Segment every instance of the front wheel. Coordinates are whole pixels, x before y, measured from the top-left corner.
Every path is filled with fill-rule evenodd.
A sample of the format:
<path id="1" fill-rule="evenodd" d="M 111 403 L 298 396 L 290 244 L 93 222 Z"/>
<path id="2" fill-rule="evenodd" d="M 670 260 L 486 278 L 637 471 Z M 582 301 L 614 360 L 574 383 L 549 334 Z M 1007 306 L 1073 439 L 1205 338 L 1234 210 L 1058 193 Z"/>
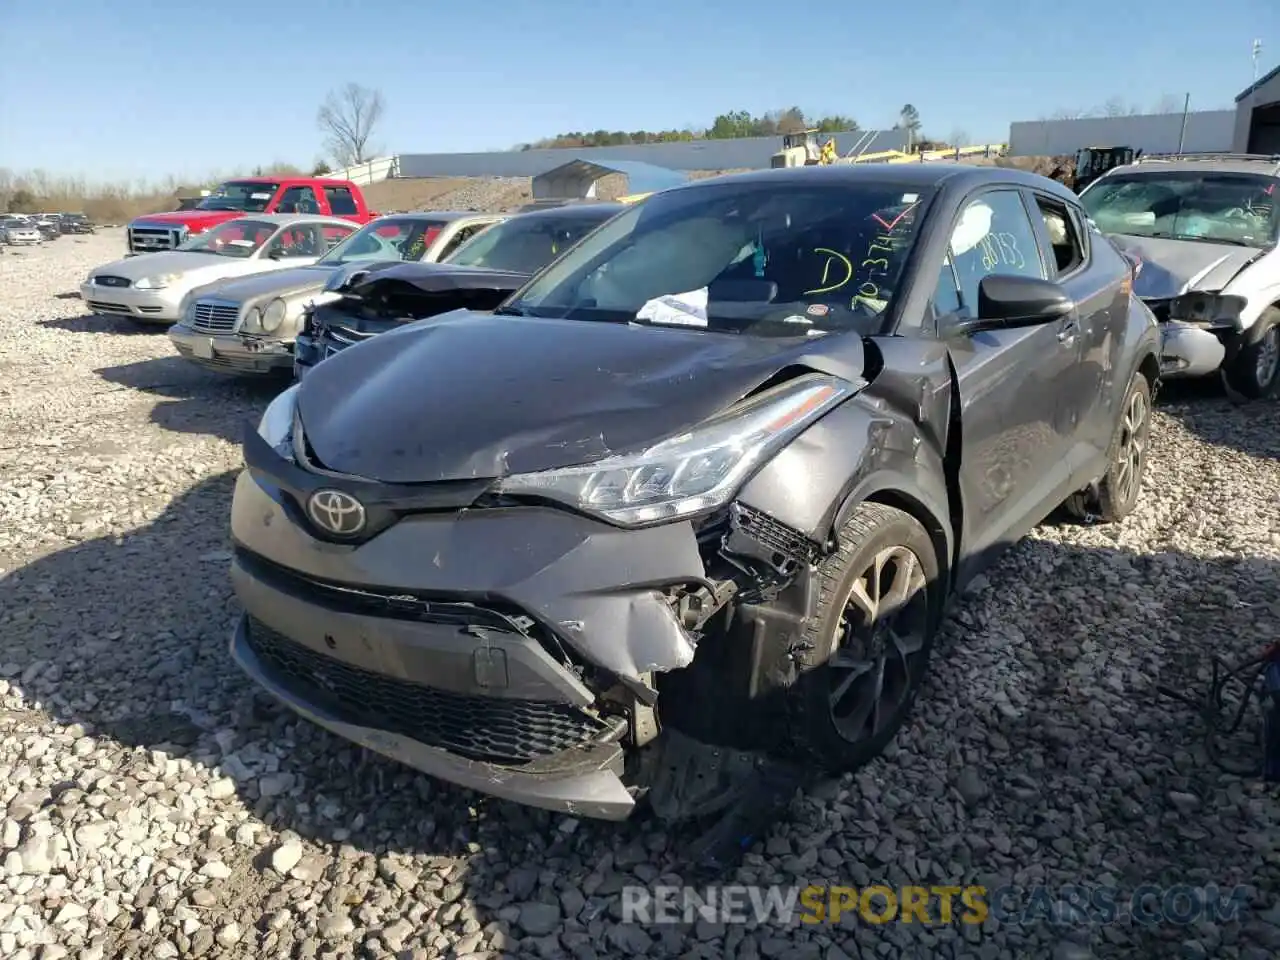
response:
<path id="1" fill-rule="evenodd" d="M 1103 523 L 1114 523 L 1127 517 L 1136 507 L 1146 467 L 1152 404 L 1151 385 L 1142 373 L 1136 373 L 1126 392 L 1108 454 L 1107 470 L 1094 489 L 1072 495 L 1065 504 L 1067 511 L 1078 519 L 1089 519 Z"/>
<path id="2" fill-rule="evenodd" d="M 839 533 L 840 548 L 819 567 L 819 608 L 805 627 L 797 681 L 788 695 L 788 746 L 827 770 L 842 771 L 862 765 L 884 749 L 906 717 L 924 678 L 938 622 L 943 588 L 933 542 L 922 525 L 911 515 L 881 503 L 863 502 Z"/>
<path id="3" fill-rule="evenodd" d="M 1231 388 L 1249 399 L 1259 399 L 1269 396 L 1280 378 L 1280 309 L 1273 307 L 1264 311 L 1258 319 L 1256 326 L 1242 334 L 1247 340 L 1225 369 L 1226 380 Z"/>

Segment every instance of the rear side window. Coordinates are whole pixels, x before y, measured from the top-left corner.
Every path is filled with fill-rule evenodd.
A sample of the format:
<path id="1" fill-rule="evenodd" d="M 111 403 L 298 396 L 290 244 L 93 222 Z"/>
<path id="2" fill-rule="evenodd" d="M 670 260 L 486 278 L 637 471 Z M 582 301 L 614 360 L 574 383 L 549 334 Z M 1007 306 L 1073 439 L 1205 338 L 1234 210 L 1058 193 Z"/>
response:
<path id="1" fill-rule="evenodd" d="M 1078 227 L 1078 222 L 1065 203 L 1037 194 L 1036 203 L 1040 214 L 1043 218 L 1057 276 L 1061 277 L 1072 273 L 1083 265 L 1085 260 L 1085 246 Z"/>
<path id="2" fill-rule="evenodd" d="M 334 214 L 341 215 L 354 214 L 358 213 L 358 208 L 349 188 L 341 186 L 324 187 L 325 195 L 330 207 L 330 211 Z"/>

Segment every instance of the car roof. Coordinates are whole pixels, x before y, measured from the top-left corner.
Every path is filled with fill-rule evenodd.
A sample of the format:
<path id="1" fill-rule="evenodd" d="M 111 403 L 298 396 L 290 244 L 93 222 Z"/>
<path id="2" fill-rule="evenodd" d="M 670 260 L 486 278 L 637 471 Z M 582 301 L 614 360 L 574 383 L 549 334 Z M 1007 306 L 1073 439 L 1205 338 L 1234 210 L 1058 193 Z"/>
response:
<path id="1" fill-rule="evenodd" d="M 1078 203 L 1078 196 L 1050 178 L 1012 167 L 980 166 L 952 161 L 939 160 L 919 163 L 867 163 L 768 169 L 708 178 L 681 185 L 662 192 L 693 190 L 735 182 L 798 185 L 813 183 L 850 186 L 869 185 L 889 185 L 920 188 L 954 187 L 964 190 L 988 184 L 1009 184 L 1033 188 Z"/>
<path id="2" fill-rule="evenodd" d="M 619 202 L 603 201 L 592 203 L 572 203 L 543 209 L 531 210 L 514 214 L 511 218 L 526 219 L 552 219 L 560 221 L 579 219 L 593 220 L 603 215 L 607 217 L 627 209 L 629 205 Z"/>
<path id="3" fill-rule="evenodd" d="M 1113 168 L 1107 175 L 1122 173 L 1126 175 L 1194 172 L 1198 171 L 1244 173 L 1275 176 L 1280 177 L 1280 156 L 1255 156 L 1223 154 L 1161 157 L 1151 156 L 1141 158 L 1133 163 Z"/>
<path id="4" fill-rule="evenodd" d="M 404 220 L 416 220 L 429 219 L 441 222 L 448 223 L 467 218 L 482 217 L 504 217 L 508 214 L 480 211 L 434 210 L 414 210 L 382 215 L 377 218 L 377 222 L 392 222 Z"/>
<path id="5" fill-rule="evenodd" d="M 249 220 L 280 225 L 296 223 L 318 223 L 332 225 L 351 226 L 354 230 L 358 226 L 351 221 L 338 217 L 323 215 L 289 213 L 291 214 L 269 213 L 257 214 L 247 213 L 241 216 L 234 218 L 234 220 Z"/>

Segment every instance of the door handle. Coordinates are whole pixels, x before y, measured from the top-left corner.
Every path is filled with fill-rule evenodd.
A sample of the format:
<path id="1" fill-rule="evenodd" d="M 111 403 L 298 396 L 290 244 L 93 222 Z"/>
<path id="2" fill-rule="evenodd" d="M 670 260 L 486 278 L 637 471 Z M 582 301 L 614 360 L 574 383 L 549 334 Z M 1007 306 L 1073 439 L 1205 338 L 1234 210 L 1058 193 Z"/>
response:
<path id="1" fill-rule="evenodd" d="M 1057 340 L 1064 345 L 1068 345 L 1072 344 L 1079 329 L 1077 321 L 1072 319 L 1061 328 L 1057 334 Z"/>

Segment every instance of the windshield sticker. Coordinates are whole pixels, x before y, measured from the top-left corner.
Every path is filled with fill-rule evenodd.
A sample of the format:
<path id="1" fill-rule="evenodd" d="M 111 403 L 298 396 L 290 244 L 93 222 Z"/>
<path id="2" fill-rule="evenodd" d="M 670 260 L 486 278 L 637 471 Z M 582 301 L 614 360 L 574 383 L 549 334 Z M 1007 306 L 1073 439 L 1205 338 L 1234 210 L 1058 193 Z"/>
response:
<path id="1" fill-rule="evenodd" d="M 826 316 L 829 312 L 829 307 L 825 304 L 818 303 L 810 305 L 805 312 L 811 316 L 819 317 Z"/>
<path id="2" fill-rule="evenodd" d="M 251 248 L 257 244 L 252 240 L 239 238 L 226 241 L 227 244 L 233 246 Z"/>
<path id="3" fill-rule="evenodd" d="M 902 194 L 901 202 L 905 204 L 915 204 L 918 200 L 918 194 L 912 193 Z"/>
<path id="4" fill-rule="evenodd" d="M 708 300 L 708 288 L 704 287 L 694 291 L 667 295 L 651 299 L 642 305 L 636 315 L 636 320 L 643 320 L 655 324 L 697 327 L 704 328 L 708 326 L 707 304 Z"/>
<path id="5" fill-rule="evenodd" d="M 250 199 L 259 200 L 269 200 L 273 194 L 260 192 L 250 193 Z"/>

